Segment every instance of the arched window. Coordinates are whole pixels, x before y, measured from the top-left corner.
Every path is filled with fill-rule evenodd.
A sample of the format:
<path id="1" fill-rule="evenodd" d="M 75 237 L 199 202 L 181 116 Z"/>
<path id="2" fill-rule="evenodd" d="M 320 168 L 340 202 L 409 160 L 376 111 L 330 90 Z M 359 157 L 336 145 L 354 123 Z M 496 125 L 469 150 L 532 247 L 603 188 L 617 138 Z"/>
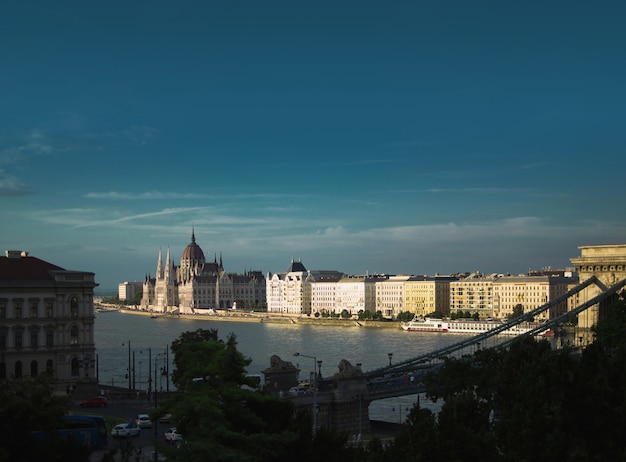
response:
<path id="1" fill-rule="evenodd" d="M 14 374 L 16 378 L 21 378 L 22 376 L 22 362 L 20 361 L 16 361 L 14 368 Z"/>
<path id="2" fill-rule="evenodd" d="M 46 362 L 46 372 L 52 374 L 53 374 L 54 370 L 54 364 L 52 359 L 48 359 Z"/>
<path id="3" fill-rule="evenodd" d="M 38 363 L 36 360 L 32 360 L 30 364 L 30 376 L 32 377 L 36 377 L 38 374 Z"/>
<path id="4" fill-rule="evenodd" d="M 78 337 L 79 331 L 77 326 L 73 324 L 70 330 L 70 345 L 77 345 L 78 343 Z"/>
<path id="5" fill-rule="evenodd" d="M 7 378 L 6 373 L 6 363 L 4 362 L 0 362 L 0 380 L 4 380 Z"/>
<path id="6" fill-rule="evenodd" d="M 78 301 L 77 297 L 72 297 L 70 301 L 70 313 L 72 317 L 77 317 L 78 315 Z"/>
<path id="7" fill-rule="evenodd" d="M 79 364 L 80 364 L 78 359 L 76 358 L 72 358 L 71 365 L 71 376 L 79 376 L 79 371 L 80 367 Z"/>

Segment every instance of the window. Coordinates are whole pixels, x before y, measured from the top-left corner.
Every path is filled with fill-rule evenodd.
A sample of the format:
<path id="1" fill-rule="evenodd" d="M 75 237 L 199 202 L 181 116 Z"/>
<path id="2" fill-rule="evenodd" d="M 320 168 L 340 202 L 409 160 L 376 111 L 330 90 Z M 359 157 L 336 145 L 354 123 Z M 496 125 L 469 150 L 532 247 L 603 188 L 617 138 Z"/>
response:
<path id="1" fill-rule="evenodd" d="M 78 300 L 76 297 L 72 297 L 70 303 L 70 313 L 72 317 L 77 317 L 78 315 Z"/>
<path id="2" fill-rule="evenodd" d="M 39 344 L 38 340 L 39 336 L 39 329 L 37 328 L 33 328 L 30 332 L 30 345 L 33 350 L 38 348 Z"/>
<path id="3" fill-rule="evenodd" d="M 5 331 L 0 331 L 0 351 L 2 351 L 6 350 L 6 346 L 7 335 Z"/>
<path id="4" fill-rule="evenodd" d="M 7 378 L 6 367 L 6 363 L 4 362 L 0 362 L 0 380 L 4 380 Z"/>
<path id="5" fill-rule="evenodd" d="M 53 347 L 54 345 L 54 329 L 50 327 L 46 329 L 46 347 Z"/>
<path id="6" fill-rule="evenodd" d="M 30 376 L 32 377 L 36 377 L 38 374 L 38 363 L 36 360 L 32 360 L 30 364 Z"/>
<path id="7" fill-rule="evenodd" d="M 23 302 L 19 301 L 15 301 L 14 304 L 14 317 L 15 319 L 19 319 L 22 318 L 22 310 Z"/>
<path id="8" fill-rule="evenodd" d="M 75 325 L 73 325 L 70 330 L 70 344 L 73 345 L 78 345 L 78 327 Z"/>
<path id="9" fill-rule="evenodd" d="M 54 305 L 54 304 L 52 300 L 46 300 L 45 305 L 45 309 L 46 317 L 50 318 L 53 317 L 54 309 L 53 311 Z"/>
<path id="10" fill-rule="evenodd" d="M 22 376 L 22 365 L 21 361 L 16 361 L 14 368 L 14 374 L 16 378 L 21 378 Z"/>
<path id="11" fill-rule="evenodd" d="M 4 301 L 0 301 L 0 319 L 6 319 L 6 302 Z"/>
<path id="12" fill-rule="evenodd" d="M 79 361 L 77 358 L 73 358 L 71 362 L 71 376 L 79 376 Z"/>
<path id="13" fill-rule="evenodd" d="M 46 372 L 52 374 L 54 370 L 54 367 L 53 360 L 49 359 L 46 362 Z"/>
<path id="14" fill-rule="evenodd" d="M 38 301 L 36 300 L 31 300 L 29 303 L 29 317 L 32 318 L 36 318 L 38 314 Z"/>
<path id="15" fill-rule="evenodd" d="M 15 343 L 15 348 L 19 350 L 22 348 L 23 344 L 23 331 L 21 330 L 17 330 L 15 333 L 15 339 L 14 337 Z"/>

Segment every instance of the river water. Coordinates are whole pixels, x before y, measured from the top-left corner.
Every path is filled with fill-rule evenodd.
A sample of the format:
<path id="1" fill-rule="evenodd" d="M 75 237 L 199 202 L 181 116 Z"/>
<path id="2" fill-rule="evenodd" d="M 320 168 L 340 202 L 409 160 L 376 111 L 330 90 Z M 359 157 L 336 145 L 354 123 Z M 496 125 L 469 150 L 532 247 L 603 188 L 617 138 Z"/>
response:
<path id="1" fill-rule="evenodd" d="M 174 318 L 152 318 L 148 316 L 114 311 L 97 313 L 95 325 L 95 341 L 98 358 L 98 375 L 100 384 L 128 387 L 127 369 L 134 364 L 135 388 L 146 390 L 151 368 L 153 378 L 155 369 L 160 370 L 165 364 L 167 347 L 184 332 L 200 329 L 218 329 L 218 337 L 225 340 L 230 333 L 236 334 L 238 350 L 253 361 L 248 367 L 248 374 L 259 374 L 270 365 L 270 357 L 275 354 L 301 368 L 301 379 L 307 379 L 314 366 L 314 359 L 301 356 L 294 357 L 294 351 L 322 361 L 321 374 L 325 377 L 337 374 L 339 362 L 344 358 L 354 365 L 361 363 L 363 372 L 389 365 L 388 353 L 392 353 L 392 362 L 403 361 L 457 342 L 465 338 L 459 335 L 432 333 L 406 332 L 399 328 L 376 328 L 321 326 L 251 322 L 239 322 Z M 369 409 L 371 419 L 397 423 L 403 421 L 407 413 L 417 400 L 417 395 L 373 401 Z M 157 373 L 158 389 L 167 389 L 166 378 Z M 420 405 L 436 410 L 438 406 L 421 397 Z M 173 357 L 169 353 L 170 371 Z M 174 388 L 170 381 L 170 389 Z"/>

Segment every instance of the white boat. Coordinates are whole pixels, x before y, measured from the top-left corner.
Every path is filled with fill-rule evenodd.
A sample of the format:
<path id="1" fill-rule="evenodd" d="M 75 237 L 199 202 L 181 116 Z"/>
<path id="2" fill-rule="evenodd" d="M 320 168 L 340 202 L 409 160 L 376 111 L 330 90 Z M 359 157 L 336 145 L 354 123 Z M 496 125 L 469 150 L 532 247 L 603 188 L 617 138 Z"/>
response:
<path id="1" fill-rule="evenodd" d="M 497 320 L 470 320 L 466 319 L 454 320 L 448 320 L 432 318 L 426 318 L 421 320 L 416 316 L 409 322 L 401 324 L 402 329 L 406 331 L 431 332 L 456 333 L 469 334 L 480 334 L 501 326 L 505 323 Z M 498 334 L 505 335 L 522 335 L 540 326 L 540 323 L 532 322 L 524 322 L 502 331 Z M 549 328 L 537 335 L 549 335 L 550 331 Z"/>
<path id="2" fill-rule="evenodd" d="M 436 332 L 448 332 L 447 322 L 441 319 L 431 318 L 425 318 L 423 321 L 416 317 L 414 317 L 410 322 L 401 324 L 402 329 L 406 331 Z"/>

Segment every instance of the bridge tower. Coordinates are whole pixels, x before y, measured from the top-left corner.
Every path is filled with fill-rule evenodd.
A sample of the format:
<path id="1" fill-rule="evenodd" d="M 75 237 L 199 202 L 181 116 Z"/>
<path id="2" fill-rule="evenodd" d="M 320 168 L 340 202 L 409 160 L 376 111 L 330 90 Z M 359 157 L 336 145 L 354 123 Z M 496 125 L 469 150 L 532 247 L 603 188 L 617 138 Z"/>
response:
<path id="1" fill-rule="evenodd" d="M 369 405 L 371 401 L 367 385 L 367 380 L 359 367 L 351 366 L 348 361 L 344 360 L 339 365 L 348 366 L 349 370 L 345 369 L 332 377 L 332 392 L 327 399 L 320 400 L 320 411 L 321 417 L 325 418 L 328 427 L 349 432 L 359 436 L 370 432 Z"/>
<path id="2" fill-rule="evenodd" d="M 582 283 L 594 276 L 607 288 L 626 278 L 626 244 L 612 245 L 580 246 L 581 256 L 570 260 L 579 274 L 579 282 Z M 580 313 L 578 317 L 578 328 L 589 328 L 595 324 L 602 315 L 603 311 L 611 302 L 607 300 Z M 592 284 L 581 292 L 571 302 L 573 306 L 577 306 L 600 294 L 603 290 L 599 286 Z"/>

